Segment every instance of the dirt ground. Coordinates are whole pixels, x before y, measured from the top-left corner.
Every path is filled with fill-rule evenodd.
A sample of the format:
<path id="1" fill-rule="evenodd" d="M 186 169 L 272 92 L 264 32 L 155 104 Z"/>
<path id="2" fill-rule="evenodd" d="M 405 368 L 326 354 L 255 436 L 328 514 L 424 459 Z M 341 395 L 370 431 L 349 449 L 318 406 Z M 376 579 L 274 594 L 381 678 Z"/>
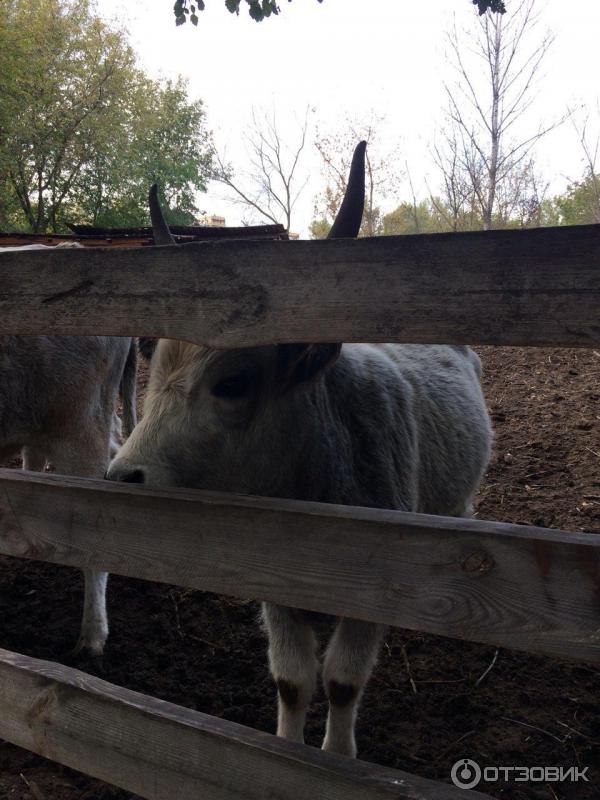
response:
<path id="1" fill-rule="evenodd" d="M 359 754 L 363 759 L 447 782 L 456 759 L 470 757 L 483 766 L 588 766 L 590 783 L 534 784 L 502 783 L 479 786 L 494 797 L 524 800 L 597 800 L 600 796 L 600 670 L 595 667 L 501 650 L 496 658 L 494 648 L 399 630 L 389 634 L 362 706 L 357 727 Z M 481 348 L 485 390 L 496 431 L 495 455 L 477 504 L 479 517 L 579 531 L 600 529 L 600 352 L 538 349 Z M 277 698 L 266 667 L 266 642 L 256 622 L 256 605 L 174 587 L 114 577 L 109 581 L 110 636 L 102 668 L 84 662 L 77 665 L 114 683 L 273 733 Z M 5 558 L 0 560 L 0 642 L 3 647 L 38 657 L 73 663 L 66 651 L 77 640 L 82 582 L 76 570 Z M 132 795 L 0 742 L 0 798 L 15 800 L 124 800 Z M 326 707 L 321 693 L 309 717 L 308 743 L 319 745 Z"/>

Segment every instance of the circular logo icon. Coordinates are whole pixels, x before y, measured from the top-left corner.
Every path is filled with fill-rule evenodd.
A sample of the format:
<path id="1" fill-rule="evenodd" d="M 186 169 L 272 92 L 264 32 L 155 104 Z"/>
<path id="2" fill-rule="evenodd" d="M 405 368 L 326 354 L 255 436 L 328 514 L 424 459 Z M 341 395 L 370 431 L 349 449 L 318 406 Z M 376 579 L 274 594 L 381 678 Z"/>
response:
<path id="1" fill-rule="evenodd" d="M 482 771 L 479 765 L 474 761 L 470 759 L 461 759 L 453 765 L 451 772 L 451 779 L 454 785 L 463 789 L 470 789 L 476 787 L 480 782 L 482 775 Z"/>

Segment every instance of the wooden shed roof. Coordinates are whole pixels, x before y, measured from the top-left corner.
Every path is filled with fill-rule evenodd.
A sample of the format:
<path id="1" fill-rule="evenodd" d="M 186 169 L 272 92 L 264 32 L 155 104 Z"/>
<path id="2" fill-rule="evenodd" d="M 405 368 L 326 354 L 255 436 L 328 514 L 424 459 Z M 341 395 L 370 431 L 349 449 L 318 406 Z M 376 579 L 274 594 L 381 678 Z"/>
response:
<path id="1" fill-rule="evenodd" d="M 0 233 L 0 246 L 16 246 L 36 243 L 54 245 L 64 242 L 77 242 L 85 246 L 136 247 L 154 244 L 151 227 L 106 228 L 83 225 L 70 225 L 72 234 L 37 234 L 16 232 Z M 287 240 L 289 236 L 283 225 L 264 225 L 229 227 L 193 226 L 169 226 L 177 242 L 221 240 Z"/>

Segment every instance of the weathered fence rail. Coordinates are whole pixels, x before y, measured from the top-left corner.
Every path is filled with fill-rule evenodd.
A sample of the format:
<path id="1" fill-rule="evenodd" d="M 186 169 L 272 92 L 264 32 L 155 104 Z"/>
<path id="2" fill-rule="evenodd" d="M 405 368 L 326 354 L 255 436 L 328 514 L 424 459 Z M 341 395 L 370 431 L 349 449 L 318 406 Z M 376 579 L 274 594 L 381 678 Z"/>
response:
<path id="1" fill-rule="evenodd" d="M 178 584 L 541 653 L 600 663 L 600 535 L 571 533 L 490 522 L 182 490 L 171 491 L 3 470 L 0 474 L 0 553 Z M 594 346 L 600 343 L 600 226 L 387 238 L 357 241 L 216 243 L 160 248 L 7 253 L 0 256 L 0 334 L 95 334 L 164 336 L 224 347 L 300 341 L 392 341 L 465 344 Z M 316 751 L 119 688 L 67 668 L 0 651 L 0 737 L 154 800 L 203 796 L 209 800 L 336 798 L 450 800 L 468 795 L 451 787 Z"/>
<path id="2" fill-rule="evenodd" d="M 460 800 L 465 793 L 449 786 L 390 769 L 329 754 L 107 683 L 77 670 L 0 650 L 0 737 L 47 757 L 153 800 L 298 800 L 316 797 L 325 800 Z M 483 794 L 469 793 L 470 800 L 486 800 Z"/>
<path id="3" fill-rule="evenodd" d="M 182 490 L 166 491 L 95 480 L 0 470 L 0 553 L 109 572 L 361 619 L 470 640 L 600 663 L 600 535 L 568 533 L 485 521 L 438 517 L 373 509 Z"/>
<path id="4" fill-rule="evenodd" d="M 467 344 L 591 346 L 600 343 L 600 235 L 598 225 L 565 228 L 303 242 L 200 243 L 174 247 L 7 253 L 0 256 L 0 333 L 43 334 L 97 334 L 162 336 L 221 346 L 247 346 L 272 342 L 317 341 L 392 341 Z"/>

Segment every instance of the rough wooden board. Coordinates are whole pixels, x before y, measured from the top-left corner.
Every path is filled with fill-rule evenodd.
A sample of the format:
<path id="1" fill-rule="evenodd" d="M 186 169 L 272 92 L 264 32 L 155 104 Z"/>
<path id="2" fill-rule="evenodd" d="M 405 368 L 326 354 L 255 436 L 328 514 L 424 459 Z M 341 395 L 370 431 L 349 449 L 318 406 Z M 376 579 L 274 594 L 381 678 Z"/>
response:
<path id="1" fill-rule="evenodd" d="M 181 490 L 165 491 L 132 485 L 6 470 L 0 471 L 0 553 L 121 574 L 372 621 L 467 640 L 600 663 L 600 535 L 571 533 L 484 521 L 409 514 L 399 512 Z"/>
<path id="2" fill-rule="evenodd" d="M 39 754 L 153 800 L 310 800 L 458 800 L 467 794 L 452 787 L 376 765 L 329 754 L 147 696 L 111 684 L 71 668 L 0 650 L 0 737 Z M 483 800 L 488 796 L 470 791 L 467 798 Z"/>
<path id="3" fill-rule="evenodd" d="M 8 253 L 0 256 L 0 334 L 99 334 L 161 336 L 195 341 L 221 347 L 258 345 L 272 342 L 369 341 L 439 342 L 464 344 L 596 346 L 600 341 L 600 225 L 555 228 L 304 242 L 247 242 L 188 244 L 180 247 L 66 250 L 51 252 Z"/>

